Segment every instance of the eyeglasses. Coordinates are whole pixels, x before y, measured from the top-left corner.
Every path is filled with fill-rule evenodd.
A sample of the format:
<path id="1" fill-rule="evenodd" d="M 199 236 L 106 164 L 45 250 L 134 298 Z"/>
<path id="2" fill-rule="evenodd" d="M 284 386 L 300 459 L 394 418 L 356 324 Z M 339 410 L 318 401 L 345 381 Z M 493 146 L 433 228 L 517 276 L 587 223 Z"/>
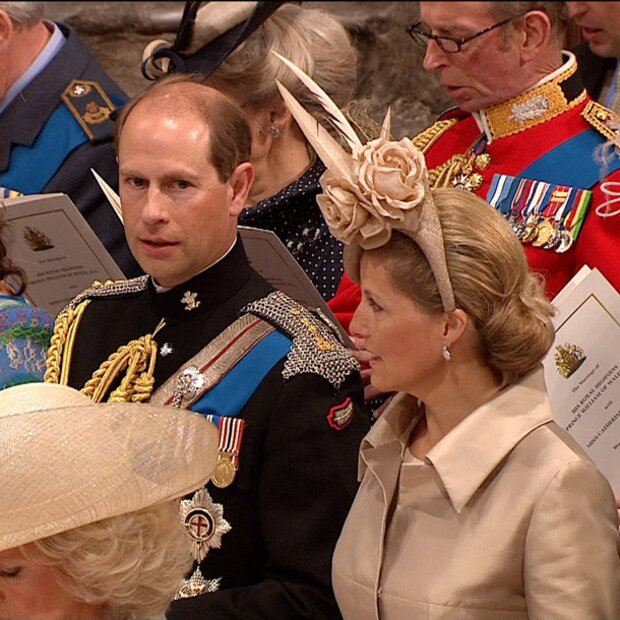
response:
<path id="1" fill-rule="evenodd" d="M 486 33 L 524 15 L 524 14 L 509 18 L 483 29 L 476 33 L 467 37 L 458 38 L 431 34 L 420 29 L 422 22 L 418 21 L 407 28 L 407 32 L 414 42 L 424 47 L 427 47 L 429 40 L 434 40 L 441 50 L 448 53 L 456 53 L 460 52 L 464 44 Z"/>

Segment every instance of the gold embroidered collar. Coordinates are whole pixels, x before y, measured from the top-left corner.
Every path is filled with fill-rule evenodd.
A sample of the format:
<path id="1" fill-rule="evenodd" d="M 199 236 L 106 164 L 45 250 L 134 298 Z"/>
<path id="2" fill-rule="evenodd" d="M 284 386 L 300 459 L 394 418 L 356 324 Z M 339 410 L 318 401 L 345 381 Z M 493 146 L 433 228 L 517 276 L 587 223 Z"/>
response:
<path id="1" fill-rule="evenodd" d="M 485 132 L 489 143 L 494 139 L 501 138 L 516 134 L 548 121 L 576 106 L 586 98 L 586 92 L 577 73 L 577 63 L 574 55 L 569 52 L 564 52 L 569 58 L 551 79 L 546 79 L 531 89 L 514 98 L 482 111 L 473 114 L 481 129 Z"/>

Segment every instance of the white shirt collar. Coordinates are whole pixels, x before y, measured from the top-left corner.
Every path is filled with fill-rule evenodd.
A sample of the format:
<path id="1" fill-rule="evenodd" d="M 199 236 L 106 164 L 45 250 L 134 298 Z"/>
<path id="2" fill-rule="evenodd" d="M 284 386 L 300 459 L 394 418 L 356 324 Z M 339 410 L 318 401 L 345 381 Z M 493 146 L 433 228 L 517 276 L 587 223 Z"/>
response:
<path id="1" fill-rule="evenodd" d="M 237 241 L 236 237 L 228 249 L 222 256 L 202 270 L 194 275 L 198 275 L 213 267 L 215 265 L 221 261 L 231 252 Z M 176 287 L 165 287 L 160 285 L 156 282 L 152 276 L 149 276 L 157 293 L 164 293 Z"/>

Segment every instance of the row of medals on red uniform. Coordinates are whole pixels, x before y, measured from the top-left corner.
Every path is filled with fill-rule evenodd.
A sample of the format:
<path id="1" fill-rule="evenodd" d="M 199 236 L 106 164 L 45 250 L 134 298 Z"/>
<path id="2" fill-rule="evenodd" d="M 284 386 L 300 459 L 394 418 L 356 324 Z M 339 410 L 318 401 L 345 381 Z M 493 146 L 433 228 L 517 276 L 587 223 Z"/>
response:
<path id="1" fill-rule="evenodd" d="M 564 223 L 536 212 L 528 215 L 508 213 L 504 215 L 522 243 L 545 249 L 551 249 L 558 253 L 564 253 L 572 246 L 574 239 L 569 229 L 565 227 Z M 472 165 L 464 167 L 461 173 L 452 180 L 452 185 L 460 189 L 475 192 L 483 185 L 484 179 L 480 172 L 485 170 L 491 165 L 491 156 L 487 153 L 481 153 L 472 157 Z M 559 190 L 552 198 L 559 202 L 567 196 Z"/>

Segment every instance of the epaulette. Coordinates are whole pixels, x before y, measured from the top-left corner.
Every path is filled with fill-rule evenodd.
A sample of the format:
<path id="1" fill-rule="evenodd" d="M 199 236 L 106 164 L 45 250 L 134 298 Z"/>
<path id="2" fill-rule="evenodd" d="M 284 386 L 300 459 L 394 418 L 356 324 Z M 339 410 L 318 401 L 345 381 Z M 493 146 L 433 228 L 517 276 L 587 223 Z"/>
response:
<path id="1" fill-rule="evenodd" d="M 69 84 L 62 95 L 63 102 L 91 141 L 109 138 L 114 132 L 114 123 L 110 117 L 116 106 L 98 82 L 76 79 Z"/>
<path id="2" fill-rule="evenodd" d="M 433 125 L 415 136 L 412 140 L 415 147 L 425 153 L 445 132 L 456 124 L 460 119 L 457 117 L 437 120 Z"/>
<path id="3" fill-rule="evenodd" d="M 103 283 L 95 280 L 92 285 L 74 297 L 65 307 L 62 312 L 75 309 L 81 303 L 86 300 L 101 297 L 112 297 L 141 292 L 146 288 L 149 276 L 145 275 L 127 280 L 109 280 Z"/>
<path id="4" fill-rule="evenodd" d="M 284 365 L 282 378 L 289 379 L 297 375 L 308 373 L 320 375 L 337 389 L 351 372 L 359 371 L 359 365 L 357 361 L 338 340 L 331 328 L 317 316 L 303 306 L 280 291 L 276 291 L 263 298 L 247 305 L 243 311 L 257 316 L 276 326 L 294 340 Z"/>
<path id="5" fill-rule="evenodd" d="M 148 280 L 148 275 L 127 280 L 107 281 L 103 283 L 96 281 L 90 286 L 71 300 L 56 317 L 53 334 L 47 356 L 44 383 L 54 383 L 67 384 L 73 351 L 75 335 L 85 311 L 92 299 L 97 298 L 118 296 L 143 291 L 146 287 Z M 136 342 L 140 346 L 144 340 L 152 336 L 148 335 Z M 151 381 L 148 395 L 144 398 L 150 397 Z"/>
<path id="6" fill-rule="evenodd" d="M 616 140 L 620 126 L 620 120 L 614 111 L 595 101 L 589 101 L 582 112 L 584 119 L 608 140 Z"/>

